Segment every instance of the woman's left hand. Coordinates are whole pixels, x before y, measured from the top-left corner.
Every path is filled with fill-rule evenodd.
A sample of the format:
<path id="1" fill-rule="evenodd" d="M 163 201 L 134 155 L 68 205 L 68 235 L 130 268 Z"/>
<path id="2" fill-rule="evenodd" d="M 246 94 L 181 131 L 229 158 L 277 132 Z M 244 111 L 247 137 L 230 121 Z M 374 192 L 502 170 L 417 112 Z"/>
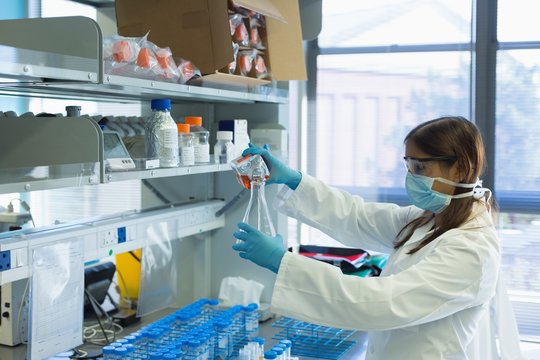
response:
<path id="1" fill-rule="evenodd" d="M 237 231 L 232 235 L 236 238 L 243 241 L 233 245 L 232 248 L 239 252 L 240 257 L 251 261 L 258 265 L 266 268 L 276 273 L 278 272 L 281 261 L 286 251 L 284 247 L 282 238 L 279 234 L 274 237 L 269 236 L 263 233 L 254 227 L 246 223 L 240 223 L 238 226 L 240 231 Z"/>

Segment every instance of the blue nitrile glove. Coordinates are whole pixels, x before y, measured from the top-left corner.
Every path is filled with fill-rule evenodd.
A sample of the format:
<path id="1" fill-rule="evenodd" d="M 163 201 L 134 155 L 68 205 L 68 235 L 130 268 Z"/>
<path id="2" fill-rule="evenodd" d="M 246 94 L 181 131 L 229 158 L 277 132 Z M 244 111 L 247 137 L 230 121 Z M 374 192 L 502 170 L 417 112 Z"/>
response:
<path id="1" fill-rule="evenodd" d="M 270 178 L 265 182 L 268 184 L 274 183 L 287 185 L 290 189 L 295 190 L 300 182 L 302 177 L 301 173 L 298 171 L 290 168 L 270 153 L 268 144 L 266 144 L 262 147 L 257 147 L 250 143 L 248 148 L 243 151 L 242 156 L 245 156 L 249 154 L 258 154 L 262 156 L 270 171 Z"/>
<path id="2" fill-rule="evenodd" d="M 278 235 L 274 237 L 269 236 L 263 233 L 254 227 L 246 223 L 239 223 L 238 226 L 240 230 L 233 233 L 233 236 L 242 241 L 237 243 L 232 246 L 233 249 L 239 252 L 240 257 L 251 261 L 258 265 L 277 273 L 282 259 L 286 251 L 282 242 L 282 237 Z"/>

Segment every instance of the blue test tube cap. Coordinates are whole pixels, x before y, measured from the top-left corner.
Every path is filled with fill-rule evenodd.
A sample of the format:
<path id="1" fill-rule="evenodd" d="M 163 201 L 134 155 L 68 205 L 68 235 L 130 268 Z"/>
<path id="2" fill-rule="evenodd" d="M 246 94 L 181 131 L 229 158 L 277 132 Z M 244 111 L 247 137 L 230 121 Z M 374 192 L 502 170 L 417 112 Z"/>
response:
<path id="1" fill-rule="evenodd" d="M 121 356 L 121 358 L 122 358 L 126 357 L 128 353 L 128 349 L 124 347 L 117 347 L 114 352 L 115 356 Z"/>
<path id="2" fill-rule="evenodd" d="M 283 354 L 284 350 L 282 347 L 276 345 L 272 347 L 271 351 L 277 352 L 275 353 L 279 356 Z"/>
<path id="3" fill-rule="evenodd" d="M 261 337 L 253 337 L 252 340 L 253 342 L 257 342 L 260 345 L 264 345 L 265 343 L 265 339 Z"/>
<path id="4" fill-rule="evenodd" d="M 151 352 L 147 355 L 149 355 L 149 360 L 161 360 L 163 355 L 163 353 L 158 351 L 154 351 L 156 352 Z"/>
<path id="5" fill-rule="evenodd" d="M 114 354 L 115 352 L 115 347 L 111 346 L 104 346 L 102 349 L 103 354 L 106 355 Z"/>
<path id="6" fill-rule="evenodd" d="M 284 339 L 285 340 L 280 340 L 280 344 L 283 344 L 287 346 L 287 348 L 291 348 L 292 346 L 292 342 L 290 340 Z"/>
<path id="7" fill-rule="evenodd" d="M 177 356 L 176 355 L 169 352 L 170 353 L 167 353 L 163 354 L 162 359 L 177 359 Z"/>
<path id="8" fill-rule="evenodd" d="M 214 325 L 217 331 L 224 331 L 229 325 L 229 323 L 225 321 L 219 321 L 214 324 Z"/>
<path id="9" fill-rule="evenodd" d="M 125 341 L 126 339 L 128 343 L 131 344 L 135 343 L 135 342 L 137 338 L 135 336 L 131 335 L 128 335 L 124 337 Z"/>
<path id="10" fill-rule="evenodd" d="M 219 300 L 217 299 L 208 299 L 208 304 L 213 306 L 217 306 L 219 304 Z"/>
<path id="11" fill-rule="evenodd" d="M 268 359 L 276 359 L 277 357 L 277 353 L 274 351 L 268 351 L 264 353 L 264 358 L 265 360 Z"/>
<path id="12" fill-rule="evenodd" d="M 111 346 L 115 348 L 120 347 L 122 347 L 123 344 L 118 342 L 112 342 L 114 343 L 110 343 L 109 346 Z"/>
<path id="13" fill-rule="evenodd" d="M 252 310 L 250 311 L 254 311 L 258 309 L 260 307 L 255 303 L 251 303 L 246 306 Z"/>

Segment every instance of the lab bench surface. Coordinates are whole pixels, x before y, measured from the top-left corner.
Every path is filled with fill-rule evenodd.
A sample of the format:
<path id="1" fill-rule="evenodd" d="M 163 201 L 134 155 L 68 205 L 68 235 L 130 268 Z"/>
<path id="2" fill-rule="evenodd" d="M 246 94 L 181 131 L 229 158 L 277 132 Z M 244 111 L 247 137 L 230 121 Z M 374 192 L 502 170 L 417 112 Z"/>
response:
<path id="1" fill-rule="evenodd" d="M 347 339 L 356 343 L 338 359 L 340 360 L 361 360 L 365 358 L 367 335 L 365 332 L 357 332 Z M 117 337 L 121 337 L 139 329 L 141 327 L 167 315 L 177 309 L 170 308 L 155 312 L 143 317 L 140 322 L 131 325 L 125 328 Z M 20 345 L 13 347 L 4 346 L 0 345 L 0 360 L 22 360 L 26 359 L 26 354 L 27 350 L 25 345 Z M 271 326 L 276 322 L 278 318 L 274 318 L 267 321 L 260 323 L 258 336 L 263 337 L 268 345 L 279 342 L 271 338 L 281 329 Z M 81 345 L 79 348 L 91 354 L 99 351 L 101 347 L 88 345 Z M 66 355 L 57 355 L 46 360 L 65 360 L 70 358 Z M 299 359 L 306 360 L 321 359 L 316 357 L 299 356 Z"/>

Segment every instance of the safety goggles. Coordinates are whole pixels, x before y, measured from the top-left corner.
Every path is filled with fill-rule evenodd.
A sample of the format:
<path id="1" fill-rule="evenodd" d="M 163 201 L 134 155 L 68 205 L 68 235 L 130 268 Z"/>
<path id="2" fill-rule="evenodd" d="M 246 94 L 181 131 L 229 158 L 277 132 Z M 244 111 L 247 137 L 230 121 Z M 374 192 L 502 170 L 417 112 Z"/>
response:
<path id="1" fill-rule="evenodd" d="M 432 157 L 418 158 L 405 156 L 403 157 L 406 166 L 409 172 L 413 174 L 421 175 L 425 175 L 426 172 L 429 166 L 429 163 L 435 161 L 455 161 L 457 158 L 454 156 L 436 156 Z"/>

